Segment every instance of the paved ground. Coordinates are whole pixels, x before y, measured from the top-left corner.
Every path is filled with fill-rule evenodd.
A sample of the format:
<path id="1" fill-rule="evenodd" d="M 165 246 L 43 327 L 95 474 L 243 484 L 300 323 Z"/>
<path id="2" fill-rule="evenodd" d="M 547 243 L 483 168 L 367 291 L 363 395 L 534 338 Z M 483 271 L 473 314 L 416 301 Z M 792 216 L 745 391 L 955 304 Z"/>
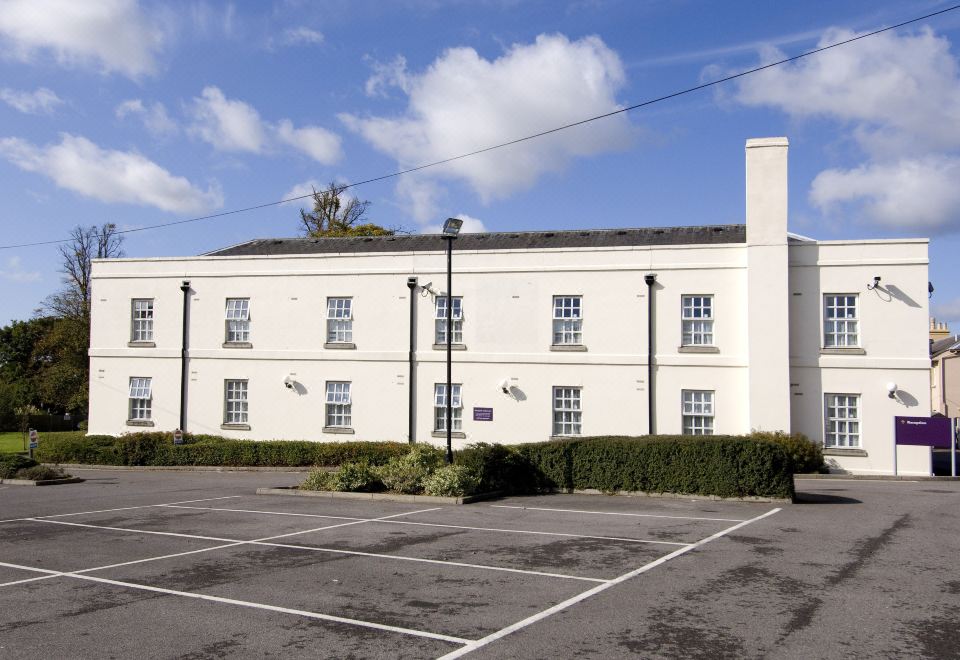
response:
<path id="1" fill-rule="evenodd" d="M 302 474 L 116 472 L 91 469 L 84 484 L 41 488 L 0 487 L 0 658 L 77 657 L 198 658 L 221 657 L 576 657 L 721 658 L 960 657 L 956 612 L 960 604 L 960 482 L 799 480 L 800 503 L 791 505 L 569 495 L 506 499 L 461 507 L 255 496 L 256 486 L 289 485 Z"/>

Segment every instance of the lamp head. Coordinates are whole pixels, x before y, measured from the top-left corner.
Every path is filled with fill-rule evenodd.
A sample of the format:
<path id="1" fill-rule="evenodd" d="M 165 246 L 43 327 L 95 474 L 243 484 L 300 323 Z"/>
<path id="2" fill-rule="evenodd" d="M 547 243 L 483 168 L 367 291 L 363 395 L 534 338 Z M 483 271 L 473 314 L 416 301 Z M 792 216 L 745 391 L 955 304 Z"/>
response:
<path id="1" fill-rule="evenodd" d="M 446 237 L 455 237 L 458 235 L 463 224 L 463 220 L 456 218 L 448 218 L 444 223 L 442 230 L 442 235 Z"/>
<path id="2" fill-rule="evenodd" d="M 886 386 L 889 398 L 895 398 L 898 391 L 898 385 L 894 382 L 888 382 Z"/>

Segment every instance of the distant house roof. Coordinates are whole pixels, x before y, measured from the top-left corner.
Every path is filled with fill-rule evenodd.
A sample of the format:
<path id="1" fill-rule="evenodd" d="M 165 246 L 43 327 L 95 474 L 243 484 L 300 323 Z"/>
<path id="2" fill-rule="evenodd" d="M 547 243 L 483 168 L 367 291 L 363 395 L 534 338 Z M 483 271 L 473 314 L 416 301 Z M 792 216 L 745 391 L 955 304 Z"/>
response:
<path id="1" fill-rule="evenodd" d="M 470 250 L 548 249 L 552 248 L 702 245 L 746 243 L 745 225 L 718 225 L 710 226 L 633 228 L 629 229 L 600 229 L 528 232 L 463 233 L 456 239 L 455 250 Z M 291 255 L 381 252 L 414 252 L 441 251 L 446 249 L 446 240 L 438 234 L 366 237 L 330 238 L 296 238 L 258 239 L 210 252 L 203 256 L 236 256 Z"/>
<path id="2" fill-rule="evenodd" d="M 950 351 L 960 351 L 960 335 L 954 335 L 932 342 L 930 346 L 930 355 L 933 358 Z"/>

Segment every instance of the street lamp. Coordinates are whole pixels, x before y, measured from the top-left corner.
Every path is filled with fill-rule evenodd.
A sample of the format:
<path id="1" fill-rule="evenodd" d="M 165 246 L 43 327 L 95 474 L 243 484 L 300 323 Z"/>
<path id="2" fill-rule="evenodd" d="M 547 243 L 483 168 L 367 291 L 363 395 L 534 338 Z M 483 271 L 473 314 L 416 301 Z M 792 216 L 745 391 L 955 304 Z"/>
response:
<path id="1" fill-rule="evenodd" d="M 452 343 L 453 321 L 452 286 L 452 250 L 453 240 L 457 238 L 463 223 L 462 219 L 448 218 L 443 225 L 442 236 L 447 242 L 447 269 L 446 310 L 447 320 L 446 331 L 446 409 L 445 413 L 446 419 L 446 463 L 451 465 L 453 461 L 452 446 Z"/>

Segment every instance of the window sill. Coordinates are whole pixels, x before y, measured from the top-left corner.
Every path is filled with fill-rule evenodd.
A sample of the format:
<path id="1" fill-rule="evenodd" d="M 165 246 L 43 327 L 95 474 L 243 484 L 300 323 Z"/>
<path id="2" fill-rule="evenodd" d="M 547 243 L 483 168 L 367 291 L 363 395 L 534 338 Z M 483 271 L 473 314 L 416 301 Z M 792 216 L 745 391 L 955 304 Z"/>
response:
<path id="1" fill-rule="evenodd" d="M 549 440 L 552 441 L 559 440 L 578 439 L 583 437 L 581 433 L 580 435 L 553 435 L 549 436 Z"/>
<path id="2" fill-rule="evenodd" d="M 233 423 L 224 423 L 219 427 L 224 430 L 242 430 L 247 431 L 251 430 L 251 426 L 249 424 Z"/>
<path id="3" fill-rule="evenodd" d="M 125 421 L 127 426 L 146 427 L 154 427 L 155 423 L 151 420 L 141 419 L 129 419 Z"/>
<path id="4" fill-rule="evenodd" d="M 465 439 L 467 435 L 463 432 L 457 431 L 451 431 L 451 439 Z M 446 431 L 433 431 L 431 434 L 432 437 L 439 438 L 446 438 Z"/>
<path id="5" fill-rule="evenodd" d="M 151 341 L 130 341 L 126 346 L 133 348 L 155 348 L 156 346 L 155 342 Z"/>
<path id="6" fill-rule="evenodd" d="M 253 348 L 252 343 L 248 342 L 227 341 L 222 344 L 222 348 L 239 349 L 249 349 Z"/>
<path id="7" fill-rule="evenodd" d="M 866 355 L 866 351 L 862 348 L 858 347 L 852 347 L 842 348 L 839 347 L 835 348 L 820 348 L 820 355 Z"/>
<path id="8" fill-rule="evenodd" d="M 550 350 L 554 352 L 585 352 L 588 350 L 586 346 L 581 344 L 563 344 L 559 345 L 553 344 L 555 345 L 551 345 Z"/>
<path id="9" fill-rule="evenodd" d="M 467 349 L 466 345 L 461 343 L 455 343 L 450 345 L 451 351 L 463 351 Z M 446 351 L 448 344 L 442 344 L 434 343 L 432 347 L 434 351 L 435 350 L 441 350 Z"/>
<path id="10" fill-rule="evenodd" d="M 323 433 L 338 434 L 354 434 L 355 432 L 353 428 L 345 427 L 323 427 L 322 430 Z"/>
<path id="11" fill-rule="evenodd" d="M 356 344 L 351 342 L 327 342 L 323 344 L 323 348 L 326 349 L 354 350 L 356 349 Z"/>
<path id="12" fill-rule="evenodd" d="M 848 456 L 867 457 L 868 453 L 864 450 L 859 448 L 831 448 L 825 447 L 823 450 L 823 455 L 828 456 Z"/>
<path id="13" fill-rule="evenodd" d="M 710 345 L 684 345 L 677 348 L 679 353 L 704 354 L 716 354 L 721 351 L 718 347 Z"/>

